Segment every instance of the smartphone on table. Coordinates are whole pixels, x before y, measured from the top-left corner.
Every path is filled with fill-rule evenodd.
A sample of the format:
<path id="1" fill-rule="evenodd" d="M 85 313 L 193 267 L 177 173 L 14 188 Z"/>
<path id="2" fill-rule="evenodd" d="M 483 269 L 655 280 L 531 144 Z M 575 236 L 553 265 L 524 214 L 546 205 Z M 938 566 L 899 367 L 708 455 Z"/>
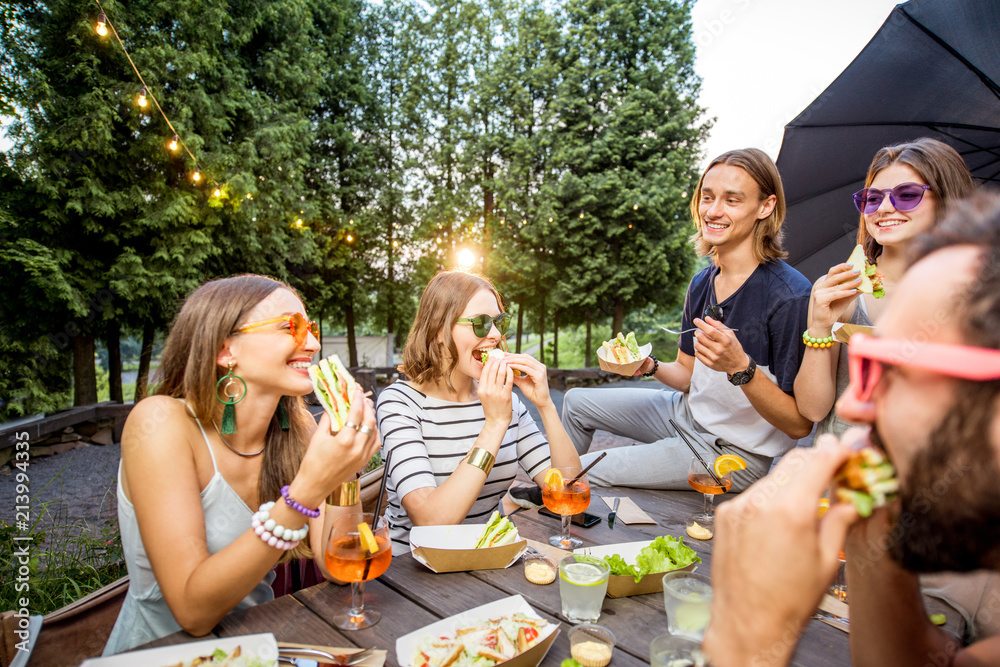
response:
<path id="1" fill-rule="evenodd" d="M 572 516 L 571 522 L 575 525 L 586 528 L 601 522 L 601 518 L 598 516 L 584 512 Z M 554 518 L 561 521 L 561 516 L 554 513 L 544 507 L 541 507 L 538 514 Z"/>

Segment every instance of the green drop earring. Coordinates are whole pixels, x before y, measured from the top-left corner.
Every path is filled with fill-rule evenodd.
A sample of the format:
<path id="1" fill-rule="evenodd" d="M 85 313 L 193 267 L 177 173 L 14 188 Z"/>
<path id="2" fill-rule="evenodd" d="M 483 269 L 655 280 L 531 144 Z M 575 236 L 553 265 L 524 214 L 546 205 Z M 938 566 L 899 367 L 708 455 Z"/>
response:
<path id="1" fill-rule="evenodd" d="M 280 428 L 284 431 L 288 431 L 290 427 L 289 418 L 288 413 L 284 405 L 284 397 L 280 397 L 278 405 L 277 412 Z"/>
<path id="2" fill-rule="evenodd" d="M 235 405 L 245 398 L 247 391 L 247 386 L 244 380 L 233 372 L 235 362 L 230 361 L 228 365 L 228 373 L 218 380 L 216 388 L 216 397 L 219 402 L 225 404 L 220 431 L 224 434 L 229 435 L 237 432 L 236 421 Z M 242 392 L 240 389 L 242 384 Z"/>

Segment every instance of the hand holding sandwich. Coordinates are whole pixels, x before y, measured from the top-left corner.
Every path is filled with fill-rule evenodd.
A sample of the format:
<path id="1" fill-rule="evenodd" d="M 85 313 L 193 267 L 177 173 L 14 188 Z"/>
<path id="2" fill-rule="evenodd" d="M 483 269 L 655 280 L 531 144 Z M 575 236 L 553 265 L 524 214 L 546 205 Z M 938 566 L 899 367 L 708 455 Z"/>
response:
<path id="1" fill-rule="evenodd" d="M 477 392 L 483 407 L 487 429 L 499 429 L 505 433 L 510 423 L 512 415 L 512 400 L 513 372 L 502 356 L 492 352 L 484 364 L 479 380 Z"/>
<path id="2" fill-rule="evenodd" d="M 808 328 L 811 335 L 818 338 L 829 336 L 835 323 L 841 320 L 849 307 L 859 295 L 858 287 L 861 283 L 861 273 L 850 263 L 843 263 L 833 267 L 814 284 L 811 295 L 808 317 Z"/>
<path id="3" fill-rule="evenodd" d="M 849 525 L 859 519 L 852 504 L 835 503 L 822 517 L 818 517 L 819 500 L 837 472 L 853 451 L 831 436 L 821 438 L 816 448 L 796 449 L 786 455 L 769 475 L 718 508 L 712 567 L 714 597 L 710 624 L 703 644 L 718 666 L 753 664 L 754 656 L 770 655 L 774 664 L 784 664 L 796 645 L 786 637 L 797 635 L 810 618 L 834 576 Z"/>
<path id="4" fill-rule="evenodd" d="M 331 433 L 331 414 L 325 411 L 310 441 L 297 474 L 291 483 L 290 496 L 308 507 L 318 507 L 325 502 L 326 497 L 342 483 L 354 479 L 356 473 L 363 468 L 380 447 L 380 440 L 375 429 L 375 416 L 373 402 L 365 397 L 361 385 L 355 385 L 345 420 L 352 424 L 357 424 L 357 428 L 346 426 L 335 433 Z M 366 433 L 360 432 L 366 427 Z"/>

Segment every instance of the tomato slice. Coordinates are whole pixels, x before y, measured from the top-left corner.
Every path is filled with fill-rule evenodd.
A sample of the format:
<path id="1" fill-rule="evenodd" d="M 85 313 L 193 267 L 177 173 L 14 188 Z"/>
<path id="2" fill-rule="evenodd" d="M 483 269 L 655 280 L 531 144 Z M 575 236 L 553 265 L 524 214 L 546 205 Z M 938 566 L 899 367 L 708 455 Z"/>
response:
<path id="1" fill-rule="evenodd" d="M 526 640 L 530 642 L 534 640 L 534 639 L 538 637 L 538 630 L 532 627 L 524 627 Z"/>

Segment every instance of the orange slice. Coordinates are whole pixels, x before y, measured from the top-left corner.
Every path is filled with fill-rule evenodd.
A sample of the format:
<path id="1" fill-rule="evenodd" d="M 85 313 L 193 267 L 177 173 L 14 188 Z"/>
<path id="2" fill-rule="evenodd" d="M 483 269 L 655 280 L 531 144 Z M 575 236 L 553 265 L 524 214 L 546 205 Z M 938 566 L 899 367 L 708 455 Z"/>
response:
<path id="1" fill-rule="evenodd" d="M 830 506 L 830 502 L 828 498 L 821 498 L 818 505 L 817 516 L 819 518 L 823 517 L 828 510 Z"/>
<path id="2" fill-rule="evenodd" d="M 548 486 L 557 488 L 563 486 L 563 478 L 561 472 L 557 469 L 553 468 L 549 470 L 544 479 L 544 483 Z"/>
<path id="3" fill-rule="evenodd" d="M 747 465 L 746 461 L 742 458 L 733 454 L 724 454 L 716 459 L 714 463 L 714 470 L 717 476 L 721 477 L 731 472 L 746 469 Z"/>
<path id="4" fill-rule="evenodd" d="M 379 549 L 378 543 L 371 529 L 367 523 L 360 523 L 358 526 L 358 530 L 361 543 L 368 553 L 373 554 L 377 553 Z"/>

